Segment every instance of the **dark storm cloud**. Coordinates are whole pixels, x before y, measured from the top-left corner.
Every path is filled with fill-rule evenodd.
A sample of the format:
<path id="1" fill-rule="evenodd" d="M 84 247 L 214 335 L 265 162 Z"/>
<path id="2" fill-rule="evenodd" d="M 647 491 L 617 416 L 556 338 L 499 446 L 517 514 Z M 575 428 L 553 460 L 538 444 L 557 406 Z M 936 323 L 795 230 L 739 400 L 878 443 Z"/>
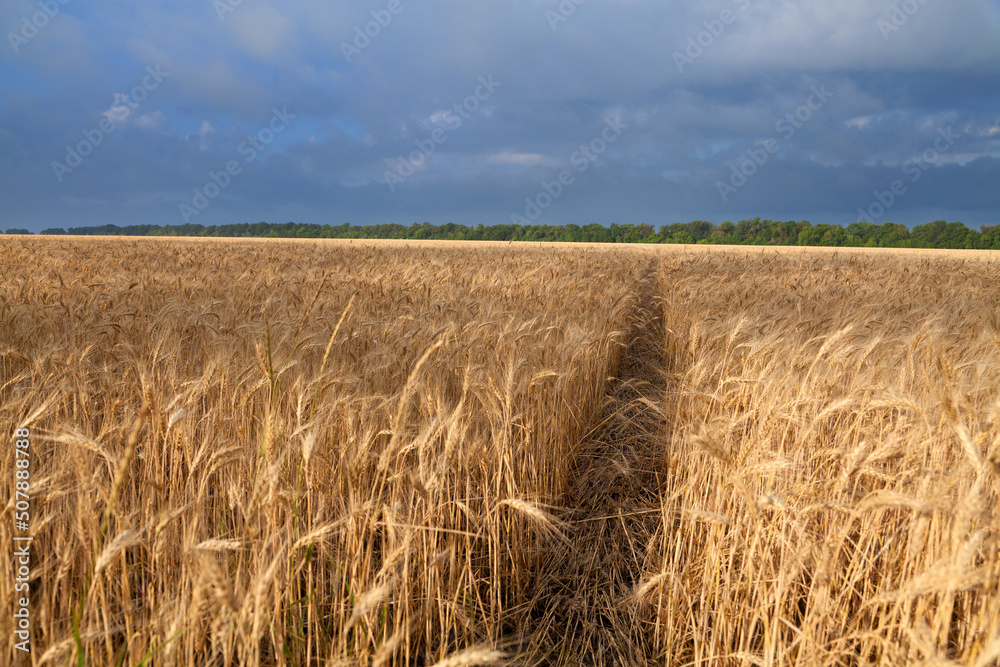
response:
<path id="1" fill-rule="evenodd" d="M 326 3 L 211 0 L 148 3 L 10 0 L 0 10 L 0 174 L 4 203 L 0 228 L 149 223 L 176 224 L 209 183 L 210 202 L 188 219 L 204 224 L 266 220 L 326 223 L 508 222 L 567 170 L 573 177 L 537 218 L 550 223 L 718 221 L 753 216 L 849 223 L 897 179 L 908 184 L 880 219 L 921 224 L 930 214 L 975 225 L 1000 222 L 1000 28 L 1000 2 L 971 0 L 801 2 L 728 0 L 700 3 L 591 0 L 484 2 L 413 0 Z M 928 150 L 942 130 L 958 136 L 913 182 L 904 170 Z M 583 156 L 610 120 L 624 127 L 592 160 Z M 130 97 L 151 67 L 169 73 L 139 101 Z M 52 163 L 68 164 L 82 143 L 87 154 L 67 174 Z M 275 109 L 294 115 L 278 132 L 270 128 Z M 480 81 L 490 77 L 500 85 L 486 95 Z M 48 6 L 44 26 L 27 27 Z M 732 178 L 740 169 L 750 173 L 737 188 Z M 223 175 L 235 161 L 239 172 Z"/>

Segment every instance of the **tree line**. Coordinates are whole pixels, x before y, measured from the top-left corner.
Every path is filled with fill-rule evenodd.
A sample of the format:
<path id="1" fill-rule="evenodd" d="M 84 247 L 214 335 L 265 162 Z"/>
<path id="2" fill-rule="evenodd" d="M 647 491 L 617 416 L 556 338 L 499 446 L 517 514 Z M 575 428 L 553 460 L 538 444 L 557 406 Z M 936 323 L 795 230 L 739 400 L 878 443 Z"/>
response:
<path id="1" fill-rule="evenodd" d="M 402 239 L 564 242 L 710 244 L 965 249 L 1000 249 L 1000 226 L 984 225 L 978 230 L 968 228 L 963 223 L 940 220 L 910 228 L 902 224 L 857 222 L 849 225 L 813 224 L 807 221 L 779 221 L 754 218 L 735 223 L 727 221 L 720 224 L 700 220 L 654 227 L 648 224 L 528 225 L 506 224 L 473 226 L 451 223 L 436 225 L 427 222 L 410 225 L 388 224 L 358 226 L 345 223 L 341 225 L 267 222 L 204 226 L 199 224 L 118 226 L 113 224 L 91 227 L 52 228 L 41 231 L 42 235 L 102 235 L 125 236 L 216 237 L 321 238 L 346 239 Z M 7 234 L 30 233 L 22 229 L 8 229 Z"/>

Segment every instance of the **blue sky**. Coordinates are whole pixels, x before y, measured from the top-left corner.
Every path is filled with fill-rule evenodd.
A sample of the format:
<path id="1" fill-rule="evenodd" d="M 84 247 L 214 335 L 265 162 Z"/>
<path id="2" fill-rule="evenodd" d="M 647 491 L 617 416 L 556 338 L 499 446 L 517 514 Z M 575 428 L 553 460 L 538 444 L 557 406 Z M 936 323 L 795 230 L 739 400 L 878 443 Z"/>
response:
<path id="1" fill-rule="evenodd" d="M 230 0 L 115 1 L 5 0 L 0 7 L 0 229 L 197 222 L 205 225 L 245 222 L 499 224 L 518 220 L 552 224 L 714 222 L 756 217 L 848 224 L 862 216 L 913 225 L 941 218 L 974 226 L 1000 223 L 1000 0 L 708 0 L 701 2 L 618 0 L 356 0 L 349 2 Z"/>

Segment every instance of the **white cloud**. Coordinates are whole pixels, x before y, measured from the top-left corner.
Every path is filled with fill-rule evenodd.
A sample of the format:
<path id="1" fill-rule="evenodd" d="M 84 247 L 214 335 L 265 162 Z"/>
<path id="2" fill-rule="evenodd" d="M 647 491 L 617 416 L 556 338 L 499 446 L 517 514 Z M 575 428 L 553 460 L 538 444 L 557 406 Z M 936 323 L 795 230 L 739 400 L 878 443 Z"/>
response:
<path id="1" fill-rule="evenodd" d="M 556 161 L 543 155 L 535 153 L 522 153 L 503 152 L 489 155 L 486 157 L 486 164 L 510 166 L 519 166 L 523 167 L 541 165 L 549 165 L 556 164 Z"/>
<path id="2" fill-rule="evenodd" d="M 137 118 L 135 122 L 138 127 L 148 130 L 160 130 L 167 126 L 167 121 L 164 115 L 161 111 L 154 111 L 156 112 L 147 113 Z"/>
<path id="3" fill-rule="evenodd" d="M 190 133 L 184 138 L 189 141 L 197 136 L 199 148 L 203 151 L 208 150 L 210 146 L 207 140 L 210 135 L 215 133 L 216 131 L 211 122 L 207 120 L 203 120 L 198 131 Z"/>
<path id="4" fill-rule="evenodd" d="M 132 116 L 132 110 L 128 104 L 129 98 L 127 95 L 120 93 L 114 93 L 112 106 L 101 114 L 113 123 L 119 126 L 125 125 Z"/>
<path id="5" fill-rule="evenodd" d="M 283 59 L 290 54 L 295 44 L 295 27 L 291 21 L 274 7 L 266 4 L 254 4 L 246 3 L 228 16 L 225 24 L 230 27 L 244 53 L 261 61 L 270 62 Z"/>

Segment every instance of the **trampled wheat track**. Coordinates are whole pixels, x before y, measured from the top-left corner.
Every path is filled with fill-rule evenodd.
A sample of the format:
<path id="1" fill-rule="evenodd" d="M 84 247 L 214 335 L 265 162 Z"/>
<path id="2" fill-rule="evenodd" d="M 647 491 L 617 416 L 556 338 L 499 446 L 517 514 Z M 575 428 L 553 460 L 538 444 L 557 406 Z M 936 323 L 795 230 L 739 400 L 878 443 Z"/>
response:
<path id="1" fill-rule="evenodd" d="M 665 424 L 647 402 L 659 404 L 665 391 L 662 310 L 657 289 L 656 265 L 654 261 L 637 287 L 638 296 L 632 322 L 613 375 L 608 384 L 600 416 L 579 452 L 563 515 L 570 546 L 556 545 L 542 578 L 545 594 L 540 594 L 535 608 L 542 626 L 550 627 L 547 663 L 597 665 L 649 664 L 653 651 L 647 630 L 638 624 L 629 598 L 649 566 L 652 554 L 647 552 L 660 527 L 659 474 L 654 462 L 663 458 L 661 454 Z"/>

